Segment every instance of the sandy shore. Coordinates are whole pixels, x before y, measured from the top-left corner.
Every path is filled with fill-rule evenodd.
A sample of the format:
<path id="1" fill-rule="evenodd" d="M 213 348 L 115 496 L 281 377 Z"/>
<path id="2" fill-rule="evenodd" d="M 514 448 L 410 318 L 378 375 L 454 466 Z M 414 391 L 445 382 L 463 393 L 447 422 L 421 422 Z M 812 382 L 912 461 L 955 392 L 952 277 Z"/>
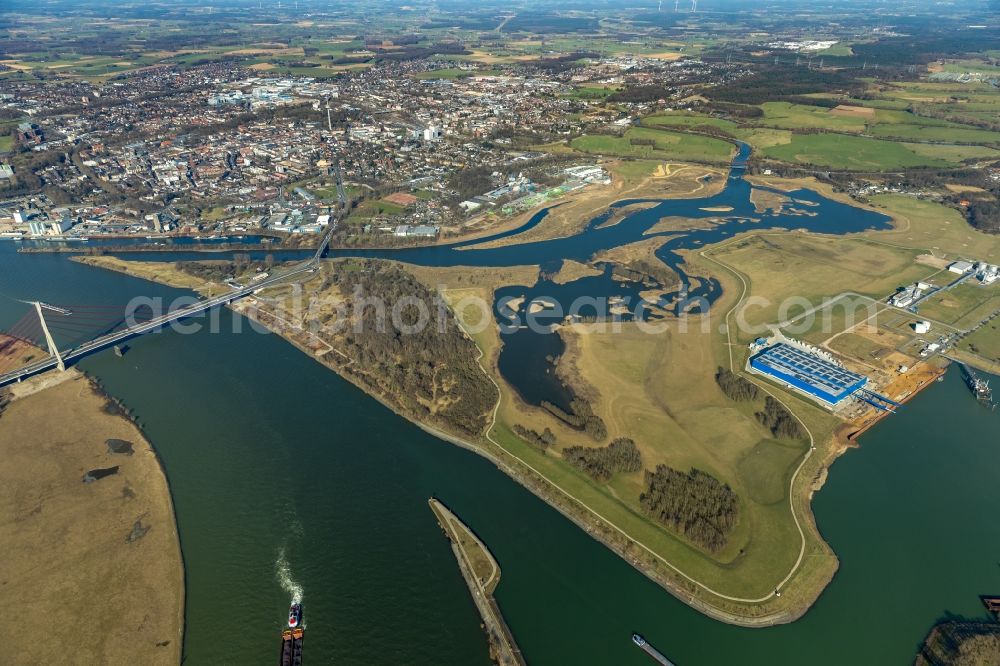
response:
<path id="1" fill-rule="evenodd" d="M 0 544 L 0 615 L 8 621 L 0 623 L 0 664 L 179 664 L 181 659 L 184 605 L 184 571 L 168 483 L 155 453 L 140 431 L 81 374 L 72 370 L 19 384 L 11 390 L 11 401 L 0 416 Z M 112 453 L 107 440 L 120 440 L 131 445 L 132 453 Z M 85 483 L 85 473 L 118 467 L 117 472 Z"/>

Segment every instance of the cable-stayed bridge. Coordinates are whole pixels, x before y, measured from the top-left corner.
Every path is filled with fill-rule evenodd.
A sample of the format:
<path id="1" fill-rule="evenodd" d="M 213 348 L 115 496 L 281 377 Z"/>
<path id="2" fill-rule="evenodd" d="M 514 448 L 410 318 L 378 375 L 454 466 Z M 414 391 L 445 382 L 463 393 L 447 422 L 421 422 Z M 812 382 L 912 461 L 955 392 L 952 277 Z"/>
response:
<path id="1" fill-rule="evenodd" d="M 70 306 L 31 302 L 33 309 L 7 332 L 8 337 L 34 344 L 44 340 L 50 356 L 0 375 L 1 387 L 56 368 L 62 370 L 68 364 L 90 354 L 115 345 L 133 337 L 158 330 L 169 324 L 239 300 L 263 288 L 285 282 L 301 274 L 314 270 L 320 254 L 289 270 L 215 297 L 185 305 L 158 316 L 145 316 L 142 310 L 116 316 L 105 306 Z M 79 342 L 61 350 L 56 347 L 54 332 L 63 337 L 76 335 Z M 80 342 L 79 337 L 94 332 L 96 327 L 98 336 Z"/>
<path id="2" fill-rule="evenodd" d="M 150 308 L 145 317 L 142 309 L 127 314 L 111 306 L 52 304 L 35 301 L 21 301 L 33 308 L 7 332 L 7 344 L 18 340 L 35 345 L 44 342 L 49 353 L 47 358 L 13 369 L 5 369 L 5 365 L 19 365 L 17 358 L 12 355 L 0 361 L 0 387 L 21 381 L 26 378 L 54 369 L 64 370 L 67 364 L 133 337 L 158 330 L 169 324 L 236 301 L 266 287 L 287 282 L 297 277 L 315 270 L 331 241 L 338 222 L 332 221 L 312 257 L 286 270 L 279 270 L 269 277 L 235 289 L 222 295 L 191 303 L 156 317 Z M 333 155 L 340 210 L 347 211 L 348 202 L 343 183 L 339 160 Z M 53 332 L 73 341 L 66 349 L 58 349 Z"/>

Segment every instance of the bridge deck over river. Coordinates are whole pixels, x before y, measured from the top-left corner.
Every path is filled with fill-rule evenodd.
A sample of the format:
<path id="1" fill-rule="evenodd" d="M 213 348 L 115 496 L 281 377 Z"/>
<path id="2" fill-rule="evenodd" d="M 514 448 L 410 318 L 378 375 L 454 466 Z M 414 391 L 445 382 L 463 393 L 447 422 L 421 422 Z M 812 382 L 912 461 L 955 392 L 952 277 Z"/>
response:
<path id="1" fill-rule="evenodd" d="M 79 359 L 130 338 L 157 330 L 170 323 L 191 317 L 216 307 L 229 304 L 266 287 L 274 285 L 295 276 L 315 270 L 321 258 L 328 248 L 337 225 L 337 220 L 330 222 L 329 227 L 312 257 L 292 268 L 255 283 L 235 289 L 225 294 L 177 309 L 146 322 L 133 324 L 120 331 L 109 333 L 14 371 L 0 375 L 0 387 L 11 384 L 58 367 L 63 363 Z M 339 160 L 335 158 L 334 165 L 340 209 L 345 211 L 348 203 L 343 183 Z"/>
<path id="2" fill-rule="evenodd" d="M 253 284 L 236 289 L 225 294 L 177 309 L 145 322 L 136 323 L 122 330 L 109 333 L 70 349 L 61 351 L 59 355 L 63 362 L 69 362 L 101 350 L 130 338 L 157 330 L 170 323 L 194 316 L 215 307 L 231 303 L 265 287 L 274 285 L 296 275 L 313 270 L 318 260 L 314 257 L 292 269 Z M 6 374 L 0 375 L 0 387 L 10 384 L 55 368 L 59 366 L 59 359 L 54 354 L 42 360 Z"/>

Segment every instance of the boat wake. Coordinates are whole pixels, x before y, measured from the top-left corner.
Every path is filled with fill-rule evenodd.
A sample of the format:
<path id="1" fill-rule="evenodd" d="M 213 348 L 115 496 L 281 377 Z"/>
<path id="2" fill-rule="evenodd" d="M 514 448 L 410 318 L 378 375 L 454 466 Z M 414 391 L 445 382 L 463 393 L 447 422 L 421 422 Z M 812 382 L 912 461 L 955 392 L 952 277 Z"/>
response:
<path id="1" fill-rule="evenodd" d="M 283 546 L 279 552 L 278 557 L 275 563 L 276 575 L 276 579 L 284 590 L 289 594 L 291 599 L 290 603 L 295 604 L 301 603 L 304 593 L 302 586 L 293 579 L 291 569 L 285 554 L 285 550 Z"/>

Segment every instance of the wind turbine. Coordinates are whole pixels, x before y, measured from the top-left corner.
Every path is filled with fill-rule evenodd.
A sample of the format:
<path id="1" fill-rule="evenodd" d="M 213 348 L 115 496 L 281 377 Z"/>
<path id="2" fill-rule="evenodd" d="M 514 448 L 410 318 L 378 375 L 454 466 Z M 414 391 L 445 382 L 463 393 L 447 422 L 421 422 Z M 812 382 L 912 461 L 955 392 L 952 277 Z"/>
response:
<path id="1" fill-rule="evenodd" d="M 676 14 L 679 10 L 679 1 L 681 0 L 675 0 L 674 11 Z"/>
<path id="2" fill-rule="evenodd" d="M 693 13 L 697 11 L 697 0 L 691 0 L 691 10 L 689 10 Z"/>

